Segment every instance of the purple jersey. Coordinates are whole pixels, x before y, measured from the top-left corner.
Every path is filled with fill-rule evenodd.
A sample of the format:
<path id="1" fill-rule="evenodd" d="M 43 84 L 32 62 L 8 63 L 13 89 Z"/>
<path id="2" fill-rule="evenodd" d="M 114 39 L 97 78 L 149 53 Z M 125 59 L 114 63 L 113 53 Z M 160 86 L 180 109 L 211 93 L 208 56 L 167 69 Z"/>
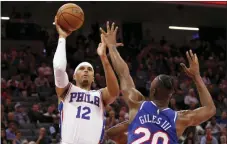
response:
<path id="1" fill-rule="evenodd" d="M 176 144 L 178 143 L 178 139 L 176 131 L 176 124 L 177 112 L 172 110 L 173 109 L 168 108 L 161 110 L 159 110 L 155 104 L 151 101 L 144 101 L 141 105 L 134 119 L 131 123 L 128 128 L 128 144 Z"/>

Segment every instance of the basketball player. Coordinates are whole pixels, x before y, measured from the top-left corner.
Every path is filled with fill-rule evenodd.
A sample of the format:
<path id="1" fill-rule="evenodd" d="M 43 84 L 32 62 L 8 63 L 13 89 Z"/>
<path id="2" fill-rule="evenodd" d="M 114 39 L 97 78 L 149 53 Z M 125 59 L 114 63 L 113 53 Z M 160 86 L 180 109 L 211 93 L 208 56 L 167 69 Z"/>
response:
<path id="1" fill-rule="evenodd" d="M 69 82 L 67 73 L 66 72 L 66 67 L 67 63 L 66 56 L 66 37 L 70 35 L 71 32 L 67 32 L 60 28 L 57 22 L 57 18 L 55 18 L 56 29 L 57 29 L 59 36 L 58 45 L 54 56 L 53 63 L 55 79 L 56 91 L 57 95 L 61 100 L 59 107 L 61 114 L 61 124 L 60 122 L 61 130 L 61 144 L 98 144 L 102 140 L 104 133 L 104 107 L 109 104 L 115 101 L 116 98 L 119 94 L 119 87 L 117 79 L 111 66 L 106 55 L 106 46 L 104 42 L 99 44 L 97 51 L 99 55 L 103 65 L 106 78 L 107 87 L 103 88 L 99 90 L 91 90 L 91 85 L 94 80 L 94 70 L 91 64 L 87 62 L 83 62 L 79 64 L 76 68 L 74 73 L 73 78 L 76 82 L 76 86 Z"/>
<path id="2" fill-rule="evenodd" d="M 186 55 L 190 65 L 188 69 L 183 63 L 181 65 L 186 74 L 191 77 L 196 85 L 199 95 L 202 107 L 194 110 L 181 111 L 177 112 L 172 110 L 173 109 L 168 108 L 169 101 L 171 97 L 174 92 L 173 84 L 173 80 L 170 76 L 164 75 L 160 75 L 155 78 L 151 84 L 150 91 L 150 97 L 151 101 L 140 101 L 137 99 L 143 95 L 137 90 L 136 91 L 135 85 L 130 75 L 128 66 L 121 57 L 116 48 L 117 47 L 116 40 L 116 36 L 115 36 L 117 29 L 111 28 L 111 32 L 106 33 L 101 27 L 100 29 L 103 35 L 103 38 L 106 43 L 109 50 L 111 59 L 113 66 L 119 77 L 120 81 L 120 87 L 124 98 L 129 107 L 129 115 L 128 138 L 128 144 L 169 144 L 176 144 L 178 141 L 178 137 L 181 136 L 185 129 L 189 126 L 195 126 L 207 120 L 212 117 L 216 113 L 216 109 L 210 94 L 205 85 L 200 75 L 198 57 L 191 51 L 186 53 Z M 110 27 L 108 23 L 107 24 L 107 32 Z"/>

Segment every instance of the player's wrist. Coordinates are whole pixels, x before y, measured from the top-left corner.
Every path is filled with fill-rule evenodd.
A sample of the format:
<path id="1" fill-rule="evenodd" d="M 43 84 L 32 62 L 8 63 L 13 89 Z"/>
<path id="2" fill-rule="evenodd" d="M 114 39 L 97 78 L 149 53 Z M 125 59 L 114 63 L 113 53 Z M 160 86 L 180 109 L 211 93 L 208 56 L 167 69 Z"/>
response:
<path id="1" fill-rule="evenodd" d="M 195 75 L 193 78 L 194 81 L 198 81 L 202 79 L 200 75 L 198 74 L 199 75 Z"/>
<path id="2" fill-rule="evenodd" d="M 102 59 L 106 59 L 107 57 L 106 53 L 105 53 L 98 56 Z"/>
<path id="3" fill-rule="evenodd" d="M 101 61 L 103 64 L 104 65 L 109 65 L 109 63 L 108 59 L 106 55 L 101 55 L 103 56 L 100 56 Z"/>
<path id="4" fill-rule="evenodd" d="M 62 35 L 59 35 L 59 40 L 61 38 L 66 39 L 66 36 Z"/>
<path id="5" fill-rule="evenodd" d="M 117 44 L 107 44 L 108 48 L 117 48 Z"/>
<path id="6" fill-rule="evenodd" d="M 59 36 L 58 42 L 66 42 L 66 38 L 64 37 Z"/>

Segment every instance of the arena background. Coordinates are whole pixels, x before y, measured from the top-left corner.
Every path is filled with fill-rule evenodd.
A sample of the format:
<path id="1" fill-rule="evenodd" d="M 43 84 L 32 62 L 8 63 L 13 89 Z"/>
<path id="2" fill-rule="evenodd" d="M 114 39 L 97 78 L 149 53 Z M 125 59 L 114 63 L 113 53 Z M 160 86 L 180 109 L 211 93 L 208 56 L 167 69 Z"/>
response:
<path id="1" fill-rule="evenodd" d="M 105 86 L 105 79 L 101 63 L 96 52 L 97 45 L 100 41 L 99 36 L 99 27 L 104 26 L 107 20 L 116 22 L 119 27 L 118 40 L 124 42 L 125 47 L 119 50 L 129 66 L 131 74 L 133 77 L 137 87 L 144 95 L 148 95 L 150 81 L 158 74 L 163 73 L 172 75 L 178 78 L 176 85 L 177 92 L 172 99 L 170 105 L 174 110 L 187 109 L 194 109 L 200 106 L 198 94 L 191 80 L 184 75 L 179 67 L 179 63 L 186 60 L 184 54 L 186 50 L 191 49 L 198 54 L 200 61 L 201 75 L 208 88 L 211 93 L 217 108 L 217 112 L 210 122 L 206 122 L 199 126 L 189 128 L 180 139 L 178 143 L 189 143 L 190 140 L 194 143 L 202 143 L 203 136 L 205 136 L 207 127 L 212 127 L 212 136 L 217 139 L 218 143 L 222 143 L 221 138 L 226 137 L 226 132 L 227 118 L 226 114 L 227 108 L 227 62 L 226 58 L 227 52 L 227 2 L 114 2 L 91 2 L 72 2 L 77 4 L 84 10 L 85 16 L 85 21 L 83 27 L 72 34 L 67 40 L 67 53 L 68 65 L 67 72 L 71 81 L 73 70 L 79 62 L 86 60 L 92 63 L 95 67 L 96 74 L 95 79 L 96 83 L 92 87 L 94 90 Z M 19 2 L 5 1 L 1 3 L 1 126 L 2 130 L 1 139 L 1 143 L 6 141 L 9 143 L 15 139 L 21 139 L 21 144 L 26 143 L 25 139 L 36 142 L 40 134 L 45 131 L 42 127 L 46 128 L 46 137 L 39 144 L 58 143 L 60 138 L 58 124 L 59 114 L 57 110 L 57 98 L 54 90 L 54 86 L 52 66 L 53 55 L 57 45 L 57 34 L 53 23 L 56 12 L 60 6 L 68 2 Z M 111 127 L 122 121 L 127 120 L 128 113 L 127 108 L 123 100 L 120 98 L 110 106 L 106 108 L 107 114 L 107 123 L 106 128 Z M 173 26 L 198 27 L 200 31 L 173 30 L 168 27 Z M 107 137 L 105 143 L 113 143 Z M 110 113 L 115 119 L 110 121 Z"/>

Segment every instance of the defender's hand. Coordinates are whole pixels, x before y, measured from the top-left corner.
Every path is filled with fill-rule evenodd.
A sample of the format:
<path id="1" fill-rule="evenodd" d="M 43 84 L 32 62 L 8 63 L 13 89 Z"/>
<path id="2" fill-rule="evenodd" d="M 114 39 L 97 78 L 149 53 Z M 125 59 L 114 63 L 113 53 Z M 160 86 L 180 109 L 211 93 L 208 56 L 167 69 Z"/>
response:
<path id="1" fill-rule="evenodd" d="M 106 44 L 103 38 L 103 34 L 101 34 L 101 43 L 99 43 L 97 50 L 98 55 L 101 56 L 106 56 Z"/>
<path id="2" fill-rule="evenodd" d="M 65 38 L 69 36 L 72 32 L 70 31 L 66 31 L 62 29 L 58 23 L 58 20 L 56 15 L 55 18 L 55 22 L 56 28 L 58 32 L 59 36 L 59 38 Z"/>
<path id="3" fill-rule="evenodd" d="M 198 76 L 200 76 L 199 65 L 198 59 L 196 54 L 193 54 L 192 50 L 191 50 L 188 52 L 187 50 L 186 55 L 189 62 L 189 68 L 186 67 L 185 64 L 181 63 L 180 65 L 181 65 L 184 71 L 189 77 L 194 78 Z"/>
<path id="4" fill-rule="evenodd" d="M 115 29 L 115 24 L 113 21 L 111 28 L 110 27 L 108 20 L 107 23 L 107 32 L 105 32 L 101 27 L 100 30 L 103 35 L 103 39 L 107 45 L 108 47 L 109 48 L 113 46 L 119 47 L 117 46 L 123 46 L 123 44 L 121 43 L 117 43 L 116 40 L 116 36 L 118 28 L 117 26 Z"/>

